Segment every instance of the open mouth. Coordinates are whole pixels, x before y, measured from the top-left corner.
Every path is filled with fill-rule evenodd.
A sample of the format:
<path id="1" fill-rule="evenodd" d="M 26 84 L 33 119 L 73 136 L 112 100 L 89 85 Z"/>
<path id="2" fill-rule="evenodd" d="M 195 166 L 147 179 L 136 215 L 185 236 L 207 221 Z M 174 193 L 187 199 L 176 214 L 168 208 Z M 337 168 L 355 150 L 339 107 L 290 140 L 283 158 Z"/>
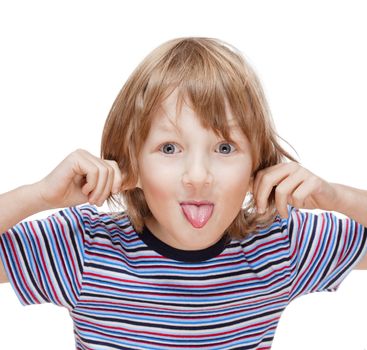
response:
<path id="1" fill-rule="evenodd" d="M 191 202 L 183 202 L 179 204 L 185 217 L 190 223 L 193 227 L 197 228 L 201 228 L 208 222 L 212 215 L 214 208 L 214 204 L 209 202 L 194 204 Z"/>

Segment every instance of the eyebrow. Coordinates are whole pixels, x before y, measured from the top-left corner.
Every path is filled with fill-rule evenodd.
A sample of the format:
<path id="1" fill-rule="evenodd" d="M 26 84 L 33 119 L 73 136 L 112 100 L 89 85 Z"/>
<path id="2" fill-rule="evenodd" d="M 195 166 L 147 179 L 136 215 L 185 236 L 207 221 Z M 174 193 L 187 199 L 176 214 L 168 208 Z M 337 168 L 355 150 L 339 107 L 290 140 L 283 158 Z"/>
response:
<path id="1" fill-rule="evenodd" d="M 235 120 L 231 120 L 230 122 L 229 120 L 228 126 L 232 129 L 229 133 L 233 135 L 228 138 L 233 142 L 239 142 L 241 143 L 243 141 L 238 141 L 238 136 L 242 140 L 243 135 L 241 127 L 237 124 Z M 172 124 L 162 123 L 161 123 L 157 125 L 158 129 L 164 132 L 170 133 L 174 132 L 177 135 L 181 135 L 181 131 L 177 128 L 173 127 Z M 233 133 L 230 132 L 232 131 Z"/>
<path id="2" fill-rule="evenodd" d="M 160 123 L 162 124 L 158 124 L 157 128 L 163 131 L 174 131 L 177 130 L 170 125 L 172 124 L 166 124 Z M 240 129 L 240 126 L 235 122 L 229 122 L 228 125 L 230 128 L 235 129 Z"/>

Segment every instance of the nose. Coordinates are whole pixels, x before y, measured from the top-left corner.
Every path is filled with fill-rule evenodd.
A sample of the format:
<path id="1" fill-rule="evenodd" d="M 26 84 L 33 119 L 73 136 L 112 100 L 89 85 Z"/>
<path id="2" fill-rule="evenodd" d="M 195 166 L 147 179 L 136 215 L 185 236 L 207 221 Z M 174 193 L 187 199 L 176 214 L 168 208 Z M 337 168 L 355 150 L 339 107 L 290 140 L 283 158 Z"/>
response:
<path id="1" fill-rule="evenodd" d="M 190 157 L 186 160 L 185 167 L 182 178 L 182 182 L 186 185 L 189 185 L 193 187 L 200 187 L 206 185 L 210 185 L 213 181 L 213 175 L 210 168 L 210 161 L 205 157 L 198 154 L 193 157 Z"/>

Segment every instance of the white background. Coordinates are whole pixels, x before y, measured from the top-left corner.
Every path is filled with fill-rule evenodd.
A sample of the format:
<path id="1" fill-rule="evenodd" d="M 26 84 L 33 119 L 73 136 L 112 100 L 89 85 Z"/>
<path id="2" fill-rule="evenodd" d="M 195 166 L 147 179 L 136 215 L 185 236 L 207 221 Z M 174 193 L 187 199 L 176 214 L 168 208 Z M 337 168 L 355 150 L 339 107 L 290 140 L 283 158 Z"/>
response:
<path id="1" fill-rule="evenodd" d="M 51 171 L 67 154 L 77 148 L 84 148 L 98 156 L 102 129 L 111 104 L 125 80 L 138 63 L 154 48 L 165 41 L 180 36 L 210 36 L 228 41 L 242 51 L 259 75 L 265 90 L 279 134 L 296 149 L 304 166 L 327 180 L 367 189 L 366 170 L 366 145 L 367 12 L 363 1 L 201 1 L 197 0 L 173 1 L 21 1 L 0 1 L 0 151 L 1 157 L 0 194 L 23 184 L 38 181 Z M 337 349 L 360 350 L 367 349 L 367 271 L 352 271 L 337 293 L 320 293 L 302 297 L 292 303 L 282 315 L 272 349 Z M 65 309 L 50 305 L 22 307 L 8 284 L 1 284 L 0 289 L 0 349 L 74 349 L 72 323 Z M 34 218 L 44 217 L 48 213 L 39 213 Z"/>

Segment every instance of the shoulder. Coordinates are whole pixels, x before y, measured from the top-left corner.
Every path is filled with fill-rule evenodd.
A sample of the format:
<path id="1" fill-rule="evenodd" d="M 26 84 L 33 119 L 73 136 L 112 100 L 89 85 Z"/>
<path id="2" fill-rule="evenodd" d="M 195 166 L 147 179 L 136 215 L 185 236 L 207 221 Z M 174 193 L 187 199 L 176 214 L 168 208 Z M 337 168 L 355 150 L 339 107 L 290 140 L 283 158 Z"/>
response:
<path id="1" fill-rule="evenodd" d="M 110 224 L 114 224 L 126 226 L 131 225 L 128 215 L 124 212 L 105 212 L 99 211 L 95 205 L 85 204 L 76 206 L 65 208 L 59 211 L 56 215 L 63 216 L 71 216 L 75 215 L 79 218 L 84 222 L 91 224 L 95 223 L 96 224 L 101 223 Z"/>
<path id="2" fill-rule="evenodd" d="M 288 220 L 284 218 L 277 214 L 271 224 L 266 227 L 259 227 L 254 231 L 250 233 L 243 239 L 239 243 L 245 251 L 254 251 L 268 249 L 276 247 L 279 244 L 288 244 Z"/>
<path id="3" fill-rule="evenodd" d="M 128 215 L 124 212 L 101 212 L 96 206 L 88 204 L 63 209 L 60 213 L 63 217 L 67 216 L 76 218 L 82 224 L 85 235 L 93 238 L 97 237 L 109 239 L 110 240 L 112 236 L 116 235 L 129 237 L 137 235 Z"/>

